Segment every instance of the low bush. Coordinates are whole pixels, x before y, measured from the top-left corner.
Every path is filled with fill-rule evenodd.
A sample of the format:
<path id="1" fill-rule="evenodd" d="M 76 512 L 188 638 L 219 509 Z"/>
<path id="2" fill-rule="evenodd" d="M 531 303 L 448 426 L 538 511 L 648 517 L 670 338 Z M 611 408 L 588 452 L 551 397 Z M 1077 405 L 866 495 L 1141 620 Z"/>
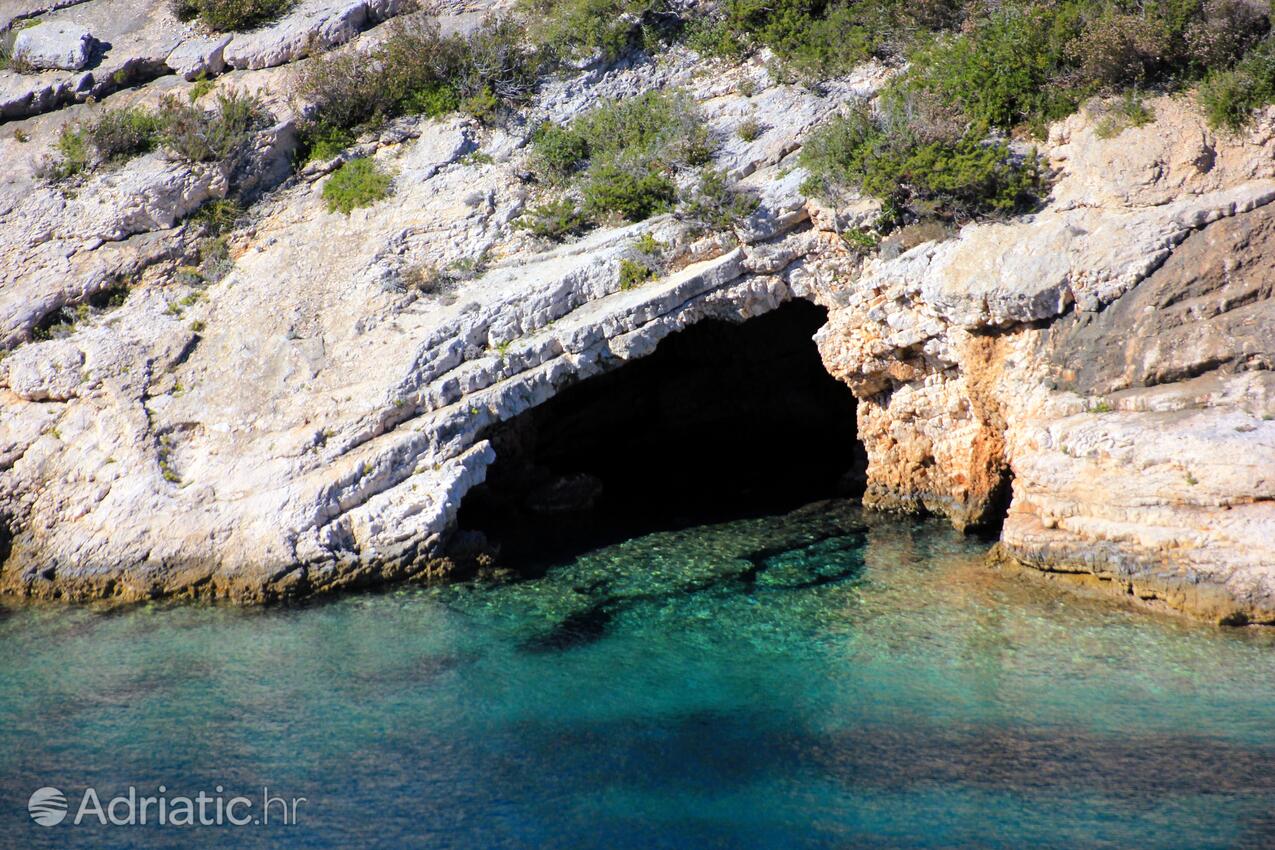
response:
<path id="1" fill-rule="evenodd" d="M 357 141 L 353 131 L 330 125 L 309 123 L 303 125 L 299 131 L 298 158 L 304 162 L 314 161 L 325 162 L 335 158 Z"/>
<path id="2" fill-rule="evenodd" d="M 1034 205 L 1045 187 L 1035 153 L 1022 158 L 1013 154 L 1005 143 L 968 133 L 954 140 L 923 140 L 909 133 L 904 122 L 878 118 L 862 105 L 816 129 L 803 149 L 800 159 L 811 175 L 805 187 L 808 192 L 828 196 L 849 188 L 881 199 L 895 224 L 926 217 L 965 219 L 981 215 L 1020 212 Z"/>
<path id="3" fill-rule="evenodd" d="M 938 37 L 914 52 L 902 86 L 910 92 L 929 92 L 958 107 L 974 126 L 1007 129 L 1026 123 L 1039 130 L 1046 122 L 1068 115 L 1085 99 L 1095 94 L 1114 94 L 1132 86 L 1171 88 L 1199 78 L 1203 72 L 1223 73 L 1270 30 L 1270 11 L 1245 0 L 1181 0 L 1152 4 L 1120 0 L 1019 0 L 986 6 L 987 11 L 970 15 L 963 33 Z"/>
<path id="4" fill-rule="evenodd" d="M 160 116 L 139 107 L 104 109 L 87 126 L 88 138 L 100 159 L 108 161 L 120 161 L 151 151 L 157 144 L 162 126 Z"/>
<path id="5" fill-rule="evenodd" d="M 392 178 L 370 159 L 362 158 L 349 161 L 336 170 L 323 187 L 322 195 L 330 212 L 339 212 L 348 216 L 356 208 L 370 206 L 389 195 Z"/>
<path id="6" fill-rule="evenodd" d="M 659 41 L 661 23 L 671 19 L 665 0 L 520 0 L 519 11 L 527 22 L 528 34 L 533 42 L 540 45 L 556 59 L 572 62 L 599 57 L 605 61 L 613 61 L 633 50 L 644 48 Z"/>
<path id="7" fill-rule="evenodd" d="M 677 200 L 677 188 L 668 177 L 653 170 L 644 170 L 639 167 L 627 167 L 608 161 L 592 166 L 582 187 L 585 213 L 594 219 L 606 219 L 614 216 L 630 222 L 642 221 L 654 215 L 671 211 Z"/>
<path id="8" fill-rule="evenodd" d="M 193 221 L 202 226 L 205 232 L 212 237 L 217 237 L 231 230 L 244 212 L 240 204 L 232 199 L 214 199 L 201 206 L 191 217 Z"/>
<path id="9" fill-rule="evenodd" d="M 258 99 L 251 96 L 232 93 L 218 96 L 216 106 L 212 112 L 170 96 L 164 99 L 155 113 L 139 107 L 104 109 L 82 125 L 64 127 L 56 146 L 57 157 L 46 160 L 39 169 L 39 175 L 55 182 L 92 170 L 97 164 L 123 161 L 142 154 L 162 145 L 178 156 L 192 162 L 231 160 L 242 152 L 254 133 L 270 118 Z"/>
<path id="10" fill-rule="evenodd" d="M 647 256 L 657 260 L 663 256 L 666 246 L 654 237 L 651 233 L 647 232 L 642 234 L 634 243 L 635 250 Z"/>
<path id="11" fill-rule="evenodd" d="M 219 32 L 242 30 L 275 20 L 296 4 L 297 0 L 171 0 L 170 9 L 179 20 L 186 21 L 197 18 L 208 27 Z"/>
<path id="12" fill-rule="evenodd" d="M 712 154 L 708 132 L 691 99 L 685 93 L 652 91 L 632 98 L 606 101 L 578 118 L 571 125 L 569 129 L 585 140 L 591 160 L 624 160 L 630 162 L 659 163 L 672 166 L 703 165 Z"/>
<path id="13" fill-rule="evenodd" d="M 1236 132 L 1249 124 L 1256 108 L 1275 102 L 1275 39 L 1268 38 L 1251 51 L 1235 68 L 1211 73 L 1201 85 L 1199 98 L 1210 126 Z"/>
<path id="14" fill-rule="evenodd" d="M 544 123 L 533 135 L 530 164 L 541 181 L 554 187 L 578 183 L 585 217 L 592 221 L 614 219 L 637 221 L 674 209 L 679 195 L 670 175 L 678 167 L 703 164 L 712 153 L 708 132 L 689 98 L 683 93 L 650 92 L 624 100 L 606 101 L 565 126 Z"/>
<path id="15" fill-rule="evenodd" d="M 780 68 L 787 76 L 817 81 L 846 72 L 869 57 L 901 56 L 919 35 L 936 30 L 955 29 L 983 3 L 960 0 L 746 0 L 727 0 L 716 16 L 693 25 L 687 39 L 692 48 L 705 55 L 738 57 L 763 46 L 771 49 L 780 61 Z"/>
<path id="16" fill-rule="evenodd" d="M 709 230 L 726 230 L 736 225 L 753 213 L 759 205 L 759 200 L 754 194 L 742 190 L 737 186 L 733 185 L 725 173 L 717 170 L 706 169 L 701 174 L 697 185 L 685 201 L 682 214 L 686 218 Z"/>
<path id="17" fill-rule="evenodd" d="M 190 103 L 183 103 L 174 97 L 167 98 L 161 103 L 158 115 L 161 143 L 189 162 L 207 162 L 230 159 L 242 151 L 254 133 L 266 123 L 269 117 L 260 101 L 253 96 L 231 92 L 217 95 L 215 108 L 210 112 Z"/>
<path id="18" fill-rule="evenodd" d="M 1105 106 L 1104 111 L 1095 128 L 1096 135 L 1100 138 L 1107 139 L 1116 137 L 1127 128 L 1143 126 L 1153 121 L 1155 117 L 1153 110 L 1148 107 L 1136 91 L 1130 90 L 1114 102 Z"/>
<path id="19" fill-rule="evenodd" d="M 546 121 L 537 128 L 532 137 L 532 166 L 542 180 L 552 183 L 560 183 L 568 179 L 587 163 L 590 151 L 588 142 L 580 132 Z"/>
<path id="20" fill-rule="evenodd" d="M 589 223 L 575 201 L 569 198 L 562 198 L 529 208 L 526 214 L 517 222 L 517 226 L 539 237 L 559 241 L 584 231 Z"/>
<path id="21" fill-rule="evenodd" d="M 37 176 L 53 182 L 64 180 L 87 171 L 92 167 L 91 150 L 86 131 L 82 127 L 67 125 L 62 128 L 55 146 L 56 157 L 45 157 L 36 170 Z"/>
<path id="22" fill-rule="evenodd" d="M 619 266 L 618 275 L 620 290 L 627 290 L 637 287 L 650 280 L 655 276 L 654 270 L 643 264 L 629 259 L 622 259 Z"/>
<path id="23" fill-rule="evenodd" d="M 346 48 L 314 57 L 300 70 L 294 85 L 295 92 L 312 107 L 312 115 L 304 131 L 306 138 L 331 141 L 351 138 L 353 133 L 399 115 L 420 114 L 433 117 L 460 109 L 484 120 L 492 120 L 507 106 L 525 102 L 535 90 L 544 62 L 542 54 L 525 46 L 522 29 L 509 17 L 489 18 L 473 34 L 442 36 L 435 22 L 414 16 L 394 20 L 384 41 L 369 52 Z M 328 147 L 321 152 L 330 156 L 337 152 Z"/>
<path id="24" fill-rule="evenodd" d="M 215 86 L 215 82 L 207 77 L 206 72 L 201 72 L 194 81 L 192 86 L 188 93 L 188 98 L 192 103 L 196 102 L 213 90 Z"/>
<path id="25" fill-rule="evenodd" d="M 703 54 L 739 57 L 761 46 L 772 49 L 789 76 L 818 81 L 845 71 L 869 56 L 905 58 L 909 66 L 898 85 L 911 98 L 940 104 L 973 130 L 1009 129 L 1025 124 L 1037 131 L 1096 94 L 1113 95 L 1127 88 L 1176 88 L 1207 75 L 1214 79 L 1210 93 L 1216 108 L 1225 113 L 1228 104 L 1260 98 L 1261 71 L 1224 75 L 1270 32 L 1270 5 L 1258 0 L 1167 0 L 1155 4 L 1132 0 L 834 0 L 726 0 L 715 15 L 690 27 L 688 43 Z"/>

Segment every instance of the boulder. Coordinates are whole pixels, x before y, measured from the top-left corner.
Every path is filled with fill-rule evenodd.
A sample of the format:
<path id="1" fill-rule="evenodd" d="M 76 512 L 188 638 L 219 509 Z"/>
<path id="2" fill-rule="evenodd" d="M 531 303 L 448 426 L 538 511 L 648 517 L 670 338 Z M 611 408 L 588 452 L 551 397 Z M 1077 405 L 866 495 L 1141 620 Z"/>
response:
<path id="1" fill-rule="evenodd" d="M 80 70 L 89 64 L 95 39 L 85 27 L 65 21 L 58 21 L 39 24 L 19 32 L 14 43 L 13 56 L 18 60 L 34 68 L 44 70 Z"/>

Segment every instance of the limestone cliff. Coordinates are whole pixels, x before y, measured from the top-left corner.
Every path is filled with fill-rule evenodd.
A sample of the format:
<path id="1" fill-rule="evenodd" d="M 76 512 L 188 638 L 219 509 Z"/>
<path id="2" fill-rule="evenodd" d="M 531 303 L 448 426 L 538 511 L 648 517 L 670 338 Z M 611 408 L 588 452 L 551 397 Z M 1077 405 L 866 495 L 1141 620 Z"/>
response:
<path id="1" fill-rule="evenodd" d="M 1275 402 L 1272 366 L 1275 308 L 1271 301 L 1275 183 L 1270 122 L 1246 138 L 1219 137 L 1207 131 L 1189 103 L 1165 98 L 1154 103 L 1158 121 L 1104 141 L 1083 113 L 1055 128 L 1047 152 L 1061 175 L 1047 208 L 1013 223 L 970 225 L 955 240 L 919 246 L 893 261 L 876 261 L 856 280 L 828 294 L 834 315 L 819 339 L 827 365 L 860 394 L 860 433 L 870 457 L 868 503 L 887 508 L 925 507 L 965 526 L 996 522 L 1009 503 L 999 546 L 1002 554 L 1039 569 L 1095 574 L 1124 592 L 1217 619 L 1275 621 Z"/>
<path id="2" fill-rule="evenodd" d="M 889 72 L 874 66 L 816 92 L 774 81 L 761 61 L 730 68 L 676 48 L 657 60 L 591 67 L 545 86 L 527 113 L 499 128 L 462 118 L 398 119 L 345 154 L 372 157 L 395 175 L 392 199 L 346 216 L 325 211 L 319 192 L 338 161 L 292 168 L 298 104 L 289 95 L 292 67 L 318 46 L 375 38 L 396 4 L 306 1 L 278 25 L 216 44 L 169 18 L 162 3 L 117 26 L 100 68 L 148 69 L 92 79 L 0 72 L 0 91 L 18 92 L 0 106 L 0 252 L 0 509 L 11 539 L 0 582 L 6 593 L 72 599 L 196 594 L 259 601 L 440 572 L 460 501 L 494 459 L 483 433 L 579 380 L 649 353 L 663 337 L 708 316 L 744 320 L 797 296 L 831 309 L 818 341 L 828 369 L 854 389 L 869 464 L 867 503 L 880 508 L 940 512 L 962 528 L 1000 524 L 1002 554 L 1039 569 L 1093 573 L 1122 589 L 1215 619 L 1275 621 L 1275 398 L 1271 398 L 1275 327 L 1271 296 L 1275 123 L 1269 115 L 1244 139 L 1209 133 L 1188 98 L 1156 101 L 1156 122 L 1101 140 L 1084 113 L 1055 127 L 1043 151 L 1058 172 L 1050 201 L 1032 217 L 969 225 L 952 238 L 862 259 L 837 234 L 872 205 L 833 210 L 804 198 L 795 154 L 808 131 L 854 96 L 870 95 Z M 526 141 L 539 119 L 565 120 L 604 98 L 681 86 L 695 98 L 718 146 L 714 164 L 758 194 L 762 205 L 731 232 L 702 237 L 673 215 L 607 228 L 555 248 L 512 226 L 537 191 L 525 178 Z M 199 95 L 197 74 L 214 74 L 217 90 L 260 91 L 274 119 L 238 162 L 188 166 L 155 152 L 91 177 L 71 195 L 35 175 L 61 127 L 91 111 L 90 94 L 110 105 L 153 104 L 165 95 Z M 253 201 L 215 275 L 191 276 L 200 234 L 189 214 L 232 191 Z M 670 247 L 660 277 L 635 289 L 621 286 L 619 268 L 646 232 Z M 426 293 L 410 285 L 414 268 L 455 269 L 450 288 Z M 51 14 L 97 26 L 110 3 L 91 0 Z"/>

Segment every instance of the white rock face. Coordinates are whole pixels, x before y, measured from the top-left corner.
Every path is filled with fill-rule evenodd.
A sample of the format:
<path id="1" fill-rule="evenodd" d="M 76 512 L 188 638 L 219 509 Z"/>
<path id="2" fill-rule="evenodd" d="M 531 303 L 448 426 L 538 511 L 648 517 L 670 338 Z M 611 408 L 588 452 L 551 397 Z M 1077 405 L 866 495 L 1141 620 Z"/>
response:
<path id="1" fill-rule="evenodd" d="M 226 67 L 224 56 L 225 49 L 234 38 L 233 34 L 225 34 L 218 37 L 189 39 L 181 42 L 167 57 L 166 64 L 175 73 L 187 80 L 193 80 L 202 75 L 208 77 L 216 76 L 224 71 Z"/>
<path id="2" fill-rule="evenodd" d="M 20 31 L 15 39 L 13 53 L 15 58 L 36 69 L 56 69 L 77 71 L 85 67 L 89 62 L 94 39 L 86 27 L 64 22 L 41 23 Z"/>
<path id="3" fill-rule="evenodd" d="M 524 136 L 483 129 L 467 120 L 400 121 L 357 149 L 395 174 L 393 199 L 346 216 L 327 213 L 322 204 L 323 167 L 266 199 L 232 240 L 233 271 L 217 284 L 193 285 L 175 275 L 178 259 L 159 260 L 163 247 L 181 245 L 180 216 L 224 192 L 227 175 L 168 162 L 157 152 L 95 177 L 70 199 L 39 185 L 14 198 L 3 229 L 10 279 L 3 289 L 4 334 L 17 345 L 0 365 L 6 415 L 0 424 L 6 516 L 17 516 L 14 556 L 2 572 L 5 587 L 38 594 L 141 596 L 192 593 L 263 599 L 435 571 L 462 498 L 494 459 L 482 433 L 577 381 L 647 354 L 667 335 L 709 316 L 739 321 L 775 308 L 809 277 L 803 262 L 818 252 L 793 175 L 777 176 L 797 137 L 836 107 L 838 99 L 762 80 L 763 102 L 799 118 L 748 147 L 723 150 L 724 161 L 762 191 L 765 203 L 741 234 L 692 245 L 682 224 L 666 217 L 635 226 L 604 229 L 564 246 L 540 245 L 512 225 L 535 189 L 522 181 Z M 719 73 L 702 89 L 690 56 L 675 56 L 658 68 L 636 67 L 600 77 L 593 96 L 574 95 L 565 117 L 616 91 L 638 92 L 671 79 L 694 89 L 716 134 L 729 138 L 744 101 Z M 31 340 L 32 330 L 47 314 L 117 280 L 121 261 L 134 285 L 123 307 L 91 316 L 62 339 Z M 681 257 L 668 273 L 642 287 L 620 290 L 619 263 L 635 254 L 635 239 L 651 229 Z M 418 265 L 441 269 L 481 260 L 486 269 L 445 298 L 405 290 L 405 270 Z M 480 149 L 495 162 L 467 157 Z"/>
<path id="4" fill-rule="evenodd" d="M 368 26 L 408 10 L 411 4 L 403 0 L 306 0 L 279 22 L 253 32 L 235 35 L 224 54 L 225 62 L 236 69 L 262 69 L 294 61 L 306 55 L 314 48 L 327 48 L 347 42 Z"/>

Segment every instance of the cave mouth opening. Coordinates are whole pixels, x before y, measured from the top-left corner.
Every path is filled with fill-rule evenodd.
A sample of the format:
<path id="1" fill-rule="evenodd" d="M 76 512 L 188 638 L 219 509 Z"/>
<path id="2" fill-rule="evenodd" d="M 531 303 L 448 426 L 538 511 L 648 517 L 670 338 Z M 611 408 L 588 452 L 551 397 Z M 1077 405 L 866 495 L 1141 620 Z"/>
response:
<path id="1" fill-rule="evenodd" d="M 487 431 L 497 455 L 485 482 L 465 495 L 457 525 L 471 542 L 477 537 L 499 553 L 500 563 L 529 570 L 644 533 L 787 511 L 822 498 L 862 496 L 867 459 L 856 433 L 856 402 L 849 388 L 826 373 L 812 336 L 826 321 L 826 309 L 795 299 L 766 314 L 740 323 L 706 319 L 663 340 L 652 354 L 567 388 L 551 399 Z"/>

